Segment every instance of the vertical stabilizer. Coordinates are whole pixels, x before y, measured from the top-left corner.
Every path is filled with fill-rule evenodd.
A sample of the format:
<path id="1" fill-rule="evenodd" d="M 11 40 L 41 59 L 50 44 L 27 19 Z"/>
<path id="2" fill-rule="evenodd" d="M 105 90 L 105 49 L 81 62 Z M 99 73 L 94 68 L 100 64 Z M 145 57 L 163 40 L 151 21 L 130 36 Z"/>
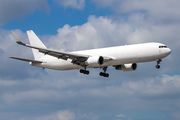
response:
<path id="1" fill-rule="evenodd" d="M 27 30 L 27 34 L 31 45 L 34 46 L 42 48 L 46 48 L 46 47 L 36 35 L 32 30 L 28 31 Z M 37 60 L 37 59 L 42 57 L 43 55 L 44 57 L 44 54 L 39 52 L 37 49 L 33 49 L 32 47 L 33 56 L 34 54 L 34 59 Z"/>

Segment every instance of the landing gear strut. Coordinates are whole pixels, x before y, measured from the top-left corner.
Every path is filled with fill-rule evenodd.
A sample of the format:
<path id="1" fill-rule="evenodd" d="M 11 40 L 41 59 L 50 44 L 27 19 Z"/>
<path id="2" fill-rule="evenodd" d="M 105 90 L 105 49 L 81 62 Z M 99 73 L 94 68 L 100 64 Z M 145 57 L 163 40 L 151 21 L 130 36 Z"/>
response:
<path id="1" fill-rule="evenodd" d="M 80 69 L 80 73 L 82 73 L 88 75 L 89 73 L 89 71 L 85 69 L 86 70 Z"/>
<path id="2" fill-rule="evenodd" d="M 160 58 L 157 62 L 156 68 L 159 69 L 160 69 L 160 65 L 159 65 L 162 60 Z"/>
<path id="3" fill-rule="evenodd" d="M 100 72 L 99 75 L 105 77 L 109 77 L 109 75 L 110 74 L 106 73 L 107 67 L 103 67 L 104 72 Z"/>

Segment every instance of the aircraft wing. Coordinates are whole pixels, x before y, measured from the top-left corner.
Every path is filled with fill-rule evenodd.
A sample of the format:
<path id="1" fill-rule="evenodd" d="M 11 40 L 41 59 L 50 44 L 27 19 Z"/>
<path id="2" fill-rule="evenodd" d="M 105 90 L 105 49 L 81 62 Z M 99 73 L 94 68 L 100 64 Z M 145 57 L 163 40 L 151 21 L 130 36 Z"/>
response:
<path id="1" fill-rule="evenodd" d="M 46 56 L 46 54 L 51 56 L 58 57 L 56 58 L 65 60 L 69 59 L 72 59 L 72 63 L 76 64 L 77 60 L 79 62 L 83 62 L 87 60 L 89 57 L 88 55 L 84 55 L 71 53 L 67 52 L 62 52 L 55 50 L 43 48 L 30 45 L 24 43 L 19 40 L 19 39 L 13 31 L 12 32 L 12 33 L 17 43 L 24 46 L 39 50 L 39 52 L 44 53 Z"/>
<path id="2" fill-rule="evenodd" d="M 37 47 L 25 44 L 24 46 L 39 50 L 39 52 L 52 56 L 57 57 L 59 59 L 67 60 L 68 59 L 72 59 L 72 60 L 76 59 L 82 61 L 82 62 L 87 60 L 89 56 L 85 55 L 81 55 L 72 53 L 62 52 L 55 50 L 48 49 L 44 48 Z"/>

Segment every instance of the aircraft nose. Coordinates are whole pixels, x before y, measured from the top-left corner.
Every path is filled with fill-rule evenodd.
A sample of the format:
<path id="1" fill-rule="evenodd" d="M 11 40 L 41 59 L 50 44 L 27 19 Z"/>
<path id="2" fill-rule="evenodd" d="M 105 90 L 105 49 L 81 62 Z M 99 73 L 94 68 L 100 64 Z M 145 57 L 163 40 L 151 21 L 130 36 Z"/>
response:
<path id="1" fill-rule="evenodd" d="M 171 54 L 171 49 L 169 48 L 167 48 L 166 52 L 168 55 Z"/>

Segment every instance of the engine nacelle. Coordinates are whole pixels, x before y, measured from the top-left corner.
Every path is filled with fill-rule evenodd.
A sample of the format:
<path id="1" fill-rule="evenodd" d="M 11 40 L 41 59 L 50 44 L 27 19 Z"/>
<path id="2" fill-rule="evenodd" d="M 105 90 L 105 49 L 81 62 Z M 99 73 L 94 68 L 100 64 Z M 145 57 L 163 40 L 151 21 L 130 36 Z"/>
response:
<path id="1" fill-rule="evenodd" d="M 103 64 L 104 62 L 104 58 L 101 56 L 92 56 L 94 57 L 89 57 L 86 62 L 88 66 L 94 67 L 98 67 L 98 66 Z"/>
<path id="2" fill-rule="evenodd" d="M 132 63 L 130 64 L 119 65 L 114 68 L 117 70 L 129 71 L 133 71 L 136 70 L 137 66 L 137 64 L 135 63 Z"/>

